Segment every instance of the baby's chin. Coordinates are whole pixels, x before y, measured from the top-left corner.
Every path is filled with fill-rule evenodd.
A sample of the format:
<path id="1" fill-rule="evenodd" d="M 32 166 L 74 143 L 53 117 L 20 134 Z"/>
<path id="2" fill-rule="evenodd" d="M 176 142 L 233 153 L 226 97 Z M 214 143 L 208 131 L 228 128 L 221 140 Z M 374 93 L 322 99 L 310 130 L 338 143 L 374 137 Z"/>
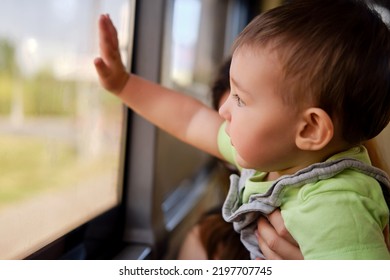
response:
<path id="1" fill-rule="evenodd" d="M 256 170 L 260 172 L 269 172 L 271 171 L 269 167 L 270 166 L 260 166 L 253 163 L 249 162 L 243 158 L 238 154 L 236 156 L 236 162 L 239 167 L 246 169 L 252 169 Z"/>
<path id="2" fill-rule="evenodd" d="M 256 169 L 253 165 L 247 162 L 247 161 L 237 154 L 236 161 L 238 165 L 242 168 L 249 169 Z"/>

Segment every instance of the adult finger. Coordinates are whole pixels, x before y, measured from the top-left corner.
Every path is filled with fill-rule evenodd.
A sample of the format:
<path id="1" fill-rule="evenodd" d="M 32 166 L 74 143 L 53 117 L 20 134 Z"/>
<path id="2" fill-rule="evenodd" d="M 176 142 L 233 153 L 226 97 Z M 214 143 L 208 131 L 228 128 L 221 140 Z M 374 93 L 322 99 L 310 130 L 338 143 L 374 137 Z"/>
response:
<path id="1" fill-rule="evenodd" d="M 259 246 L 261 250 L 266 250 L 262 253 L 268 258 L 275 258 L 275 257 L 283 259 L 303 259 L 302 253 L 297 245 L 287 240 L 283 237 L 281 237 L 271 223 L 265 217 L 261 217 L 258 221 L 258 226 L 257 231 L 259 243 Z"/>
<path id="2" fill-rule="evenodd" d="M 276 231 L 278 235 L 279 236 L 292 244 L 293 244 L 298 247 L 298 244 L 288 231 L 286 227 L 285 226 L 283 218 L 279 209 L 277 209 L 267 216 L 267 218 L 269 222 Z"/>
<path id="3" fill-rule="evenodd" d="M 272 250 L 271 250 L 266 241 L 262 238 L 260 234 L 256 234 L 258 241 L 259 246 L 261 251 L 267 260 L 282 260 L 282 257 Z"/>

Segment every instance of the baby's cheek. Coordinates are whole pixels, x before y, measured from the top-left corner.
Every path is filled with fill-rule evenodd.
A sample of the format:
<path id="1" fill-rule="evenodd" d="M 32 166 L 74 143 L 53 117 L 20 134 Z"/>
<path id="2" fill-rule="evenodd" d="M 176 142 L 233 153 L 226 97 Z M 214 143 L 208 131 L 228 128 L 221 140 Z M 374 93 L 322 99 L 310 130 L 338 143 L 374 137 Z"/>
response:
<path id="1" fill-rule="evenodd" d="M 237 158 L 236 158 L 238 165 L 244 168 L 251 169 L 255 167 L 256 165 L 256 155 L 254 154 L 254 150 L 248 147 L 244 147 L 238 150 L 237 151 Z"/>

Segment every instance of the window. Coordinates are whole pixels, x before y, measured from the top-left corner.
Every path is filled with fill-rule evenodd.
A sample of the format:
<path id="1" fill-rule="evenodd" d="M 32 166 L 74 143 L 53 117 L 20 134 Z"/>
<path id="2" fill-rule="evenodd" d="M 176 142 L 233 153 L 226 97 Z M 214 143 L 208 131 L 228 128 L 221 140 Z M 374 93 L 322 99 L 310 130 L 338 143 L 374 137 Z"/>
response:
<path id="1" fill-rule="evenodd" d="M 213 195 L 213 188 L 208 188 L 209 183 L 213 180 L 215 167 L 210 161 L 209 156 L 175 139 L 135 114 L 131 120 L 128 168 L 126 172 L 128 188 L 126 192 L 126 215 L 123 239 L 130 244 L 137 244 L 144 247 L 142 252 L 150 252 L 149 257 L 157 259 L 162 258 L 173 259 L 183 235 L 205 210 L 218 202 Z M 135 73 L 147 79 L 192 95 L 207 103 L 209 94 L 209 85 L 227 52 L 227 37 L 235 37 L 227 26 L 233 16 L 238 18 L 231 25 L 241 22 L 241 1 L 210 0 L 173 0 L 165 1 L 143 0 L 137 2 L 137 18 L 133 69 Z M 180 52 L 180 43 L 188 43 L 189 57 L 185 65 Z M 133 258 L 128 252 L 134 252 L 140 248 L 126 248 L 120 258 Z M 180 24 L 187 30 L 186 38 L 173 38 L 173 34 L 180 37 Z M 188 14 L 187 4 L 192 11 L 191 22 L 182 22 Z M 185 78 L 181 80 L 181 70 L 185 70 Z M 240 29 L 232 25 L 232 30 Z"/>
<path id="2" fill-rule="evenodd" d="M 162 84 L 193 96 L 206 103 L 210 103 L 210 86 L 219 66 L 222 62 L 224 57 L 226 20 L 228 11 L 228 1 L 188 0 L 172 0 L 167 2 L 167 14 L 164 29 L 161 80 Z M 209 159 L 207 155 L 176 140 L 160 131 L 158 135 L 157 168 L 156 180 L 158 184 L 157 188 L 162 189 L 166 198 L 179 184 L 185 184 L 186 180 L 194 175 Z M 169 164 L 166 163 L 169 158 Z"/>
<path id="3" fill-rule="evenodd" d="M 131 50 L 134 1 L 126 0 L 41 0 L 37 1 L 19 0 L 3 0 L 0 12 L 0 135 L 0 259 L 19 259 L 25 257 L 89 220 L 116 205 L 120 202 L 122 185 L 121 178 L 124 127 L 126 118 L 121 102 L 101 89 L 98 83 L 93 64 L 94 57 L 98 55 L 97 28 L 98 15 L 108 12 L 118 29 L 124 61 Z"/>

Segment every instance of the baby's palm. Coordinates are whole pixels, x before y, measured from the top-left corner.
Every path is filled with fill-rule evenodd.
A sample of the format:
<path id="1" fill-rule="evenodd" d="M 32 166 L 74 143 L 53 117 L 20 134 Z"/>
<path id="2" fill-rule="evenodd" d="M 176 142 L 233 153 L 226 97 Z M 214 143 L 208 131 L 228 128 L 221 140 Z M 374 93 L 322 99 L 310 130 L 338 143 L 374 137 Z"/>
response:
<path id="1" fill-rule="evenodd" d="M 100 82 L 105 89 L 111 92 L 118 94 L 122 91 L 123 88 L 126 83 L 129 76 L 122 62 L 119 50 L 119 45 L 117 36 L 117 32 L 113 24 L 108 15 L 102 15 L 99 20 L 99 39 L 100 53 L 101 57 L 96 58 L 94 62 L 97 72 L 99 76 Z"/>

